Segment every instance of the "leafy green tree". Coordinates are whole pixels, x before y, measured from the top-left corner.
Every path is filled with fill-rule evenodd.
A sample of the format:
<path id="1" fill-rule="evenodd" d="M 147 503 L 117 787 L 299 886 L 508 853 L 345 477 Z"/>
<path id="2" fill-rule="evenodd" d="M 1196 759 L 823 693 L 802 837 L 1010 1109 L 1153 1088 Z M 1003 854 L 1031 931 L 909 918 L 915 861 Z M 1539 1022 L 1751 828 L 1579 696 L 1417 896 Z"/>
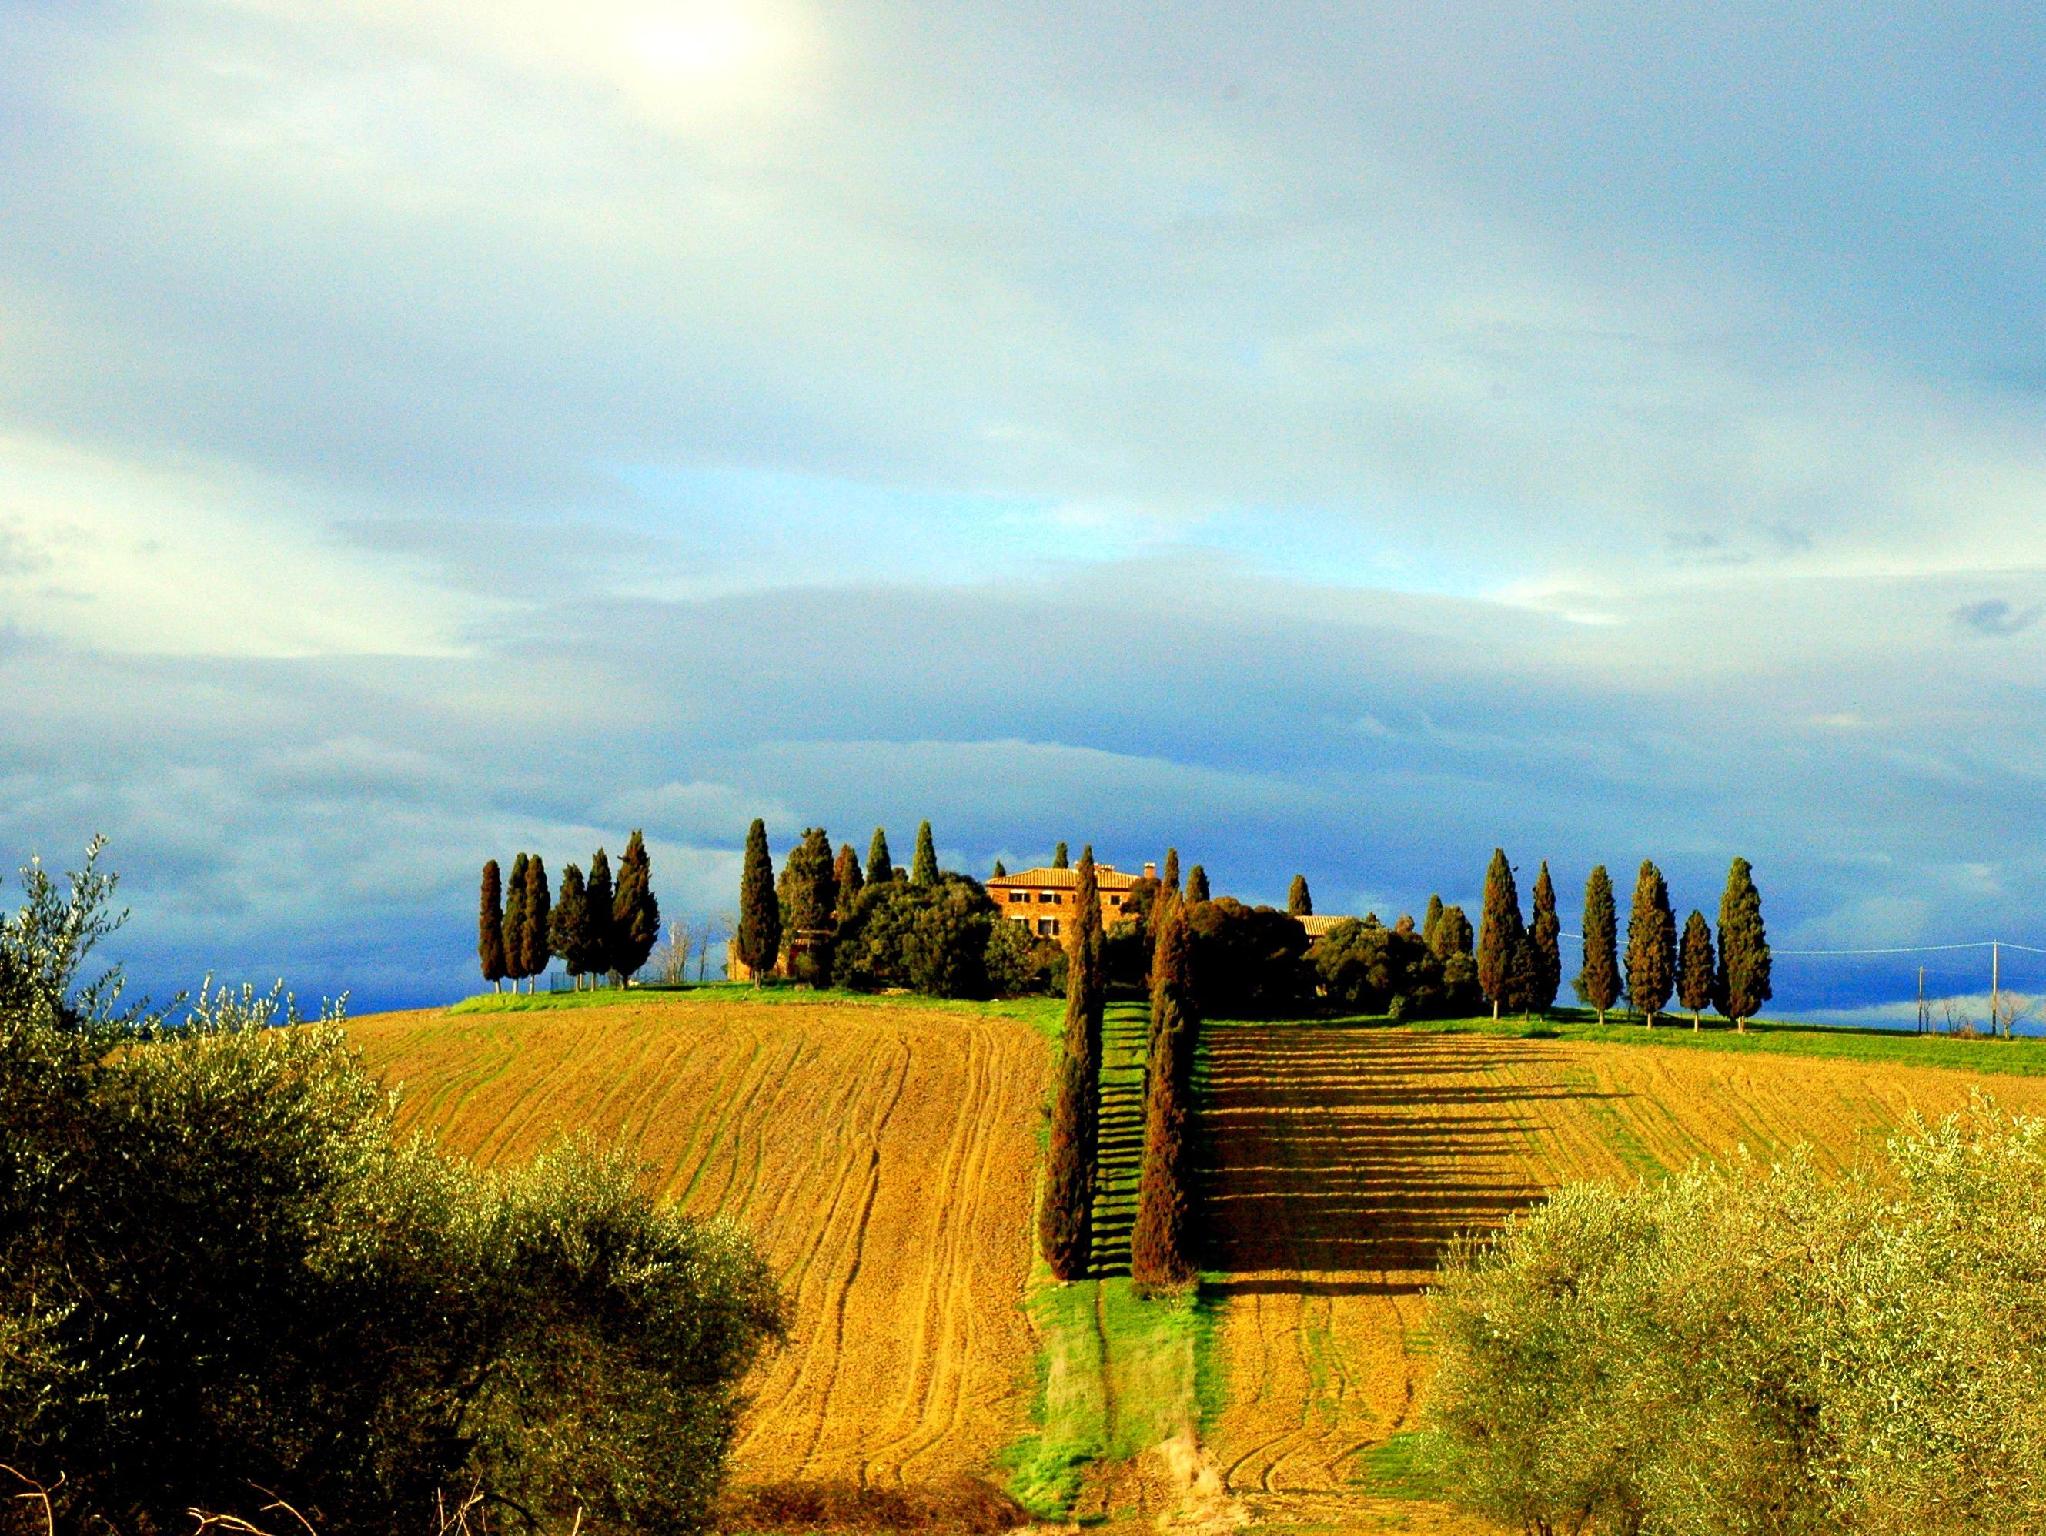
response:
<path id="1" fill-rule="evenodd" d="M 1070 867 L 1067 843 L 1062 840 L 1056 843 L 1052 856 L 1051 867 L 1055 869 L 1066 869 Z"/>
<path id="2" fill-rule="evenodd" d="M 1542 861 L 1533 893 L 1533 918 L 1528 937 L 1532 967 L 1527 1005 L 1536 1012 L 1546 1013 L 1553 1008 L 1561 980 L 1560 926 L 1554 888 L 1547 865 Z"/>
<path id="3" fill-rule="evenodd" d="M 1069 972 L 1066 951 L 1059 942 L 1034 935 L 1025 922 L 1003 919 L 998 915 L 992 924 L 985 953 L 988 993 L 996 998 L 1053 995 L 1064 996 L 1068 983 Z"/>
<path id="4" fill-rule="evenodd" d="M 894 878 L 895 870 L 884 828 L 876 826 L 870 844 L 865 873 L 866 884 L 886 883 Z"/>
<path id="5" fill-rule="evenodd" d="M 1176 895 L 1180 888 L 1180 860 L 1177 848 L 1168 848 L 1159 878 L 1162 886 Z"/>
<path id="6" fill-rule="evenodd" d="M 1086 1277 L 1091 1264 L 1091 1217 L 1098 1132 L 1101 1039 L 1106 987 L 1101 909 L 1096 871 L 1090 848 L 1080 859 L 1074 916 L 1068 936 L 1067 1006 L 1039 1223 L 1040 1247 L 1055 1277 L 1065 1282 Z"/>
<path id="7" fill-rule="evenodd" d="M 1676 977 L 1677 928 L 1664 879 L 1652 861 L 1644 860 L 1638 873 L 1629 925 L 1626 961 L 1629 998 L 1649 1028 L 1670 999 Z"/>
<path id="8" fill-rule="evenodd" d="M 1737 1031 L 1745 1032 L 1745 1024 L 1772 996 L 1772 958 L 1761 910 L 1761 899 L 1748 861 L 1738 857 L 1733 860 L 1719 912 L 1719 953 L 1716 973 L 1714 1006 L 1735 1023 Z"/>
<path id="9" fill-rule="evenodd" d="M 1691 1014 L 1694 1030 L 1700 1028 L 1700 1014 L 1713 1000 L 1715 988 L 1715 955 L 1710 925 L 1702 913 L 1694 909 L 1689 915 L 1684 926 L 1679 946 L 1676 990 L 1679 1003 Z"/>
<path id="10" fill-rule="evenodd" d="M 551 898 L 549 880 L 543 859 L 536 853 L 527 860 L 524 884 L 525 895 L 522 949 L 524 974 L 528 980 L 528 992 L 534 991 L 535 979 L 547 971 L 552 950 Z"/>
<path id="11" fill-rule="evenodd" d="M 1305 917 L 1313 914 L 1313 903 L 1308 883 L 1304 874 L 1296 873 L 1289 887 L 1287 906 L 1288 913 L 1296 917 Z"/>
<path id="12" fill-rule="evenodd" d="M 1582 1000 L 1594 1009 L 1602 1026 L 1607 1012 L 1620 1000 L 1621 980 L 1617 950 L 1617 922 L 1614 896 L 1606 868 L 1601 864 L 1593 867 L 1587 881 L 1583 921 L 1583 968 L 1575 986 Z"/>
<path id="13" fill-rule="evenodd" d="M 1163 915 L 1155 961 L 1146 1084 L 1143 1152 L 1139 1179 L 1138 1208 L 1131 1240 L 1131 1274 L 1138 1291 L 1149 1294 L 1183 1289 L 1195 1279 L 1193 1215 L 1190 1185 L 1191 1074 L 1198 1043 L 1199 1018 L 1192 993 L 1187 906 L 1175 904 Z"/>
<path id="14" fill-rule="evenodd" d="M 1188 986 L 1193 1008 L 1200 1017 L 1284 1017 L 1296 1015 L 1308 998 L 1312 976 L 1303 959 L 1308 943 L 1303 927 L 1296 919 L 1269 907 L 1250 907 L 1227 897 L 1184 905 L 1185 942 L 1188 952 Z"/>
<path id="15" fill-rule="evenodd" d="M 926 820 L 919 824 L 910 875 L 911 884 L 926 887 L 934 886 L 939 878 L 939 871 L 930 822 Z"/>
<path id="16" fill-rule="evenodd" d="M 491 983 L 494 991 L 499 991 L 505 972 L 501 873 L 496 860 L 487 860 L 482 869 L 479 914 L 478 958 L 483 978 Z"/>
<path id="17" fill-rule="evenodd" d="M 1211 899 L 1209 881 L 1204 866 L 1195 863 L 1188 873 L 1185 892 L 1185 898 L 1188 903 L 1204 902 Z"/>
<path id="18" fill-rule="evenodd" d="M 1511 994 L 1516 968 L 1525 966 L 1522 953 L 1527 941 L 1513 874 L 1502 849 L 1495 849 L 1485 880 L 1481 926 L 1477 954 L 1477 974 L 1480 987 L 1491 1004 L 1493 1019 L 1500 1017 L 1502 1003 L 1518 1002 Z"/>
<path id="19" fill-rule="evenodd" d="M 1443 961 L 1424 943 L 1409 918 L 1393 929 L 1348 918 L 1337 923 L 1312 943 L 1304 957 L 1331 1005 L 1369 1013 L 1383 1013 L 1403 1020 L 1446 1016 L 1469 1004 L 1453 995 L 1445 979 Z"/>
<path id="20" fill-rule="evenodd" d="M 1424 942 L 1434 949 L 1437 929 L 1445 909 L 1439 894 L 1431 894 L 1425 912 L 1421 930 Z"/>
<path id="21" fill-rule="evenodd" d="M 647 962 L 660 938 L 661 926 L 659 905 L 651 886 L 651 864 L 640 829 L 633 829 L 619 865 L 617 887 L 612 906 L 610 970 L 625 978 L 635 975 Z"/>
<path id="22" fill-rule="evenodd" d="M 781 914 L 774 886 L 774 873 L 763 820 L 756 818 L 749 828 L 742 863 L 738 922 L 734 939 L 737 958 L 750 972 L 757 988 L 773 969 L 779 958 L 782 927 Z M 877 828 L 877 843 L 886 851 Z"/>
<path id="23" fill-rule="evenodd" d="M 861 866 L 851 843 L 841 843 L 833 867 L 837 898 L 833 913 L 834 924 L 843 922 L 864 883 Z"/>
<path id="24" fill-rule="evenodd" d="M 801 841 L 788 854 L 777 889 L 788 974 L 795 979 L 815 986 L 828 983 L 831 972 L 831 952 L 838 898 L 831 847 L 827 833 L 821 828 L 806 828 Z"/>
<path id="25" fill-rule="evenodd" d="M 525 951 L 527 855 L 521 851 L 514 857 L 500 930 L 505 976 L 513 981 L 514 992 L 518 991 L 518 981 L 525 976 Z"/>
<path id="26" fill-rule="evenodd" d="M 865 886 L 837 939 L 833 978 L 848 987 L 865 991 L 897 986 L 927 995 L 958 998 L 985 998 L 989 989 L 987 962 L 996 915 L 994 906 L 976 881 L 949 873 L 928 887 L 901 880 Z"/>

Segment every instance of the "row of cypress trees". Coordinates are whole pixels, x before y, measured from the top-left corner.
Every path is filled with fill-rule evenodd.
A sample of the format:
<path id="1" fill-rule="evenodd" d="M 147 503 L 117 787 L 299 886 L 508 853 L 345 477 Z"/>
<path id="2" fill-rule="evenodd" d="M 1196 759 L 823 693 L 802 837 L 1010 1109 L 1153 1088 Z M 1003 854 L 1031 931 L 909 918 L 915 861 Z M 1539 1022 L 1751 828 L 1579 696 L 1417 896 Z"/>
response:
<path id="1" fill-rule="evenodd" d="M 933 886 L 941 879 L 930 821 L 924 819 L 918 826 L 911 866 L 906 873 L 894 864 L 884 828 L 876 826 L 863 870 L 851 844 L 841 844 L 834 858 L 828 835 L 823 828 L 810 827 L 789 854 L 778 882 L 763 820 L 756 818 L 749 826 L 742 861 L 738 920 L 734 936 L 734 952 L 758 983 L 779 964 L 786 939 L 827 934 L 848 914 L 854 900 L 868 884 L 904 879 L 916 886 Z"/>
<path id="2" fill-rule="evenodd" d="M 1704 913 L 1693 909 L 1679 934 L 1665 879 L 1652 860 L 1643 860 L 1636 877 L 1623 966 L 1618 944 L 1616 903 L 1610 878 L 1603 864 L 1594 867 L 1586 883 L 1583 924 L 1583 970 L 1574 982 L 1578 994 L 1602 1022 L 1624 995 L 1650 1028 L 1674 997 L 1698 1029 L 1703 1010 L 1710 1006 L 1732 1021 L 1739 1032 L 1772 995 L 1772 961 L 1758 892 L 1748 860 L 1733 859 L 1720 905 L 1717 943 Z M 1486 877 L 1477 955 L 1478 982 L 1497 1018 L 1504 1011 L 1541 1012 L 1553 1006 L 1560 977 L 1559 931 L 1554 892 L 1545 861 L 1535 886 L 1533 923 L 1523 924 L 1512 870 L 1502 850 L 1495 849 Z"/>
<path id="3" fill-rule="evenodd" d="M 606 850 L 599 848 L 592 857 L 587 878 L 576 863 L 565 865 L 558 893 L 551 893 L 543 859 L 521 852 L 515 856 L 507 893 L 496 859 L 483 865 L 479 909 L 478 957 L 482 975 L 498 991 L 504 979 L 532 982 L 558 956 L 579 988 L 583 975 L 631 976 L 645 964 L 660 936 L 660 907 L 651 886 L 651 864 L 640 829 L 634 829 L 619 863 L 615 886 Z"/>

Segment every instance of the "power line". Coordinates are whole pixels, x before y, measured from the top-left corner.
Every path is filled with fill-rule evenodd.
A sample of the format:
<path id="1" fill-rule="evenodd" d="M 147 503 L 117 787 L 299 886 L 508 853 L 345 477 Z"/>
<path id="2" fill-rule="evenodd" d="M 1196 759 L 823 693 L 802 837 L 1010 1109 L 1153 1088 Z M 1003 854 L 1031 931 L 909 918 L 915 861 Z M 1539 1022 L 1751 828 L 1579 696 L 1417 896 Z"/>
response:
<path id="1" fill-rule="evenodd" d="M 1837 957 L 1894 955 L 1966 950 L 1998 947 L 2033 954 L 2046 955 L 2046 949 L 2006 940 L 1981 940 L 1928 945 L 1825 949 L 1779 949 L 1771 946 L 1771 954 L 1775 957 Z M 1582 934 L 1559 932 L 1559 938 L 1582 941 Z"/>

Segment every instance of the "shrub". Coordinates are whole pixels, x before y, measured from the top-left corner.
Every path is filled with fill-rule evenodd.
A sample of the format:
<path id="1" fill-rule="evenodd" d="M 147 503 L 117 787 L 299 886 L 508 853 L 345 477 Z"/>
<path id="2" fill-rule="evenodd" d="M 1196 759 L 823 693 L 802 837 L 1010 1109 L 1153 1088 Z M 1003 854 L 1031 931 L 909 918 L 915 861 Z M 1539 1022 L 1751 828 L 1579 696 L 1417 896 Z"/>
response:
<path id="1" fill-rule="evenodd" d="M 1011 997 L 1038 995 L 1063 995 L 1067 982 L 1067 956 L 1065 948 L 1055 941 L 1034 935 L 1023 922 L 998 919 L 992 924 L 985 959 L 990 996 Z"/>
<path id="2" fill-rule="evenodd" d="M 617 1529 L 699 1529 L 714 1497 L 744 1370 L 783 1325 L 769 1274 L 738 1234 L 654 1207 L 630 1162 L 571 1145 L 510 1176 L 489 1176 L 394 1133 L 392 1100 L 361 1067 L 334 1012 L 304 1023 L 284 995 L 201 991 L 178 1022 L 115 1011 L 118 978 L 75 986 L 80 959 L 101 932 L 111 886 L 88 862 L 65 899 L 34 869 L 27 906 L 0 924 L 0 1461 L 55 1488 L 57 1522 L 151 1533 L 183 1526 L 192 1507 L 233 1513 L 271 1490 L 333 1536 L 425 1528 L 437 1494 L 479 1488 L 496 1509 L 565 1525 L 577 1511 Z"/>
<path id="3" fill-rule="evenodd" d="M 1188 904 L 1187 915 L 1192 1004 L 1201 1017 L 1274 1017 L 1296 1012 L 1309 991 L 1310 972 L 1302 960 L 1308 943 L 1304 929 L 1295 918 L 1269 907 L 1249 907 L 1231 897 Z"/>
<path id="4" fill-rule="evenodd" d="M 2019 1532 L 2046 1529 L 2046 1225 L 2035 1194 L 2046 1173 L 2046 1121 L 2003 1115 L 1983 1099 L 1933 1128 L 1918 1122 L 1890 1142 L 1890 1167 L 1828 1181 L 1801 1154 L 1766 1172 L 1743 1161 L 1628 1190 L 1574 1185 L 1494 1239 L 1461 1245 L 1445 1272 L 1433 1315 L 1441 1356 L 1432 1409 L 1446 1470 L 1466 1503 L 1529 1532 L 1596 1529 L 1652 1535 Z"/>
<path id="5" fill-rule="evenodd" d="M 838 935 L 833 976 L 839 984 L 866 991 L 895 986 L 930 995 L 951 998 L 980 998 L 989 995 L 987 956 L 996 916 L 994 906 L 977 882 L 958 874 L 945 874 L 926 884 L 892 881 L 864 888 Z"/>

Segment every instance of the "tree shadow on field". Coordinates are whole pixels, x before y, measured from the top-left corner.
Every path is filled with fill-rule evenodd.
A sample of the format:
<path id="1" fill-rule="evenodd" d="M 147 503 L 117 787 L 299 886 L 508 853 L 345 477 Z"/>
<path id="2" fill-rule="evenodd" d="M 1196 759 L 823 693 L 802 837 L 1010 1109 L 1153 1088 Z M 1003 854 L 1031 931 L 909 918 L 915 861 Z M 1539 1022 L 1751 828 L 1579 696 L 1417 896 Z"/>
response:
<path id="1" fill-rule="evenodd" d="M 1520 1152 L 1542 1118 L 1541 1105 L 1563 1100 L 1625 1097 L 1551 1082 L 1508 1083 L 1495 1076 L 1503 1068 L 1559 1065 L 1555 1057 L 1480 1036 L 1237 1024 L 1206 1030 L 1206 1088 L 1201 1105 L 1201 1200 L 1209 1267 L 1224 1274 L 1210 1289 L 1220 1294 L 1397 1295 L 1421 1291 L 1455 1234 L 1494 1226 L 1543 1197 L 1544 1191 L 1527 1178 Z"/>

